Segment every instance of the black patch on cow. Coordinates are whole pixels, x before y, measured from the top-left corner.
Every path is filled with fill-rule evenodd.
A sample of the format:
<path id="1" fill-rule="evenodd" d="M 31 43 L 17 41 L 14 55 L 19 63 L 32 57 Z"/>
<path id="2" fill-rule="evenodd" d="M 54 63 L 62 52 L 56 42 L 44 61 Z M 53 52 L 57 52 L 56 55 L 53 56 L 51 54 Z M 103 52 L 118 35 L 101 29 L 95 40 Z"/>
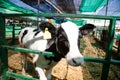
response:
<path id="1" fill-rule="evenodd" d="M 21 38 L 21 42 L 23 42 L 24 35 L 25 36 L 28 32 L 28 30 L 25 30 L 23 33 L 22 37 Z"/>
<path id="2" fill-rule="evenodd" d="M 44 51 L 48 51 L 51 52 L 56 56 L 54 57 L 46 57 L 45 55 L 45 59 L 48 60 L 52 61 L 52 60 L 56 62 L 60 61 L 60 59 L 65 57 L 69 50 L 69 45 L 70 47 L 67 36 L 64 30 L 60 27 L 60 29 L 59 27 L 56 33 L 56 37 L 51 38 L 53 39 L 48 40 L 47 47 L 48 48 Z"/>
<path id="3" fill-rule="evenodd" d="M 44 56 L 46 60 L 47 60 L 51 61 L 47 64 L 50 65 L 52 62 L 53 61 L 57 62 L 60 61 L 61 57 L 59 55 L 58 57 L 56 56 L 54 57 Z"/>
<path id="4" fill-rule="evenodd" d="M 41 32 L 39 31 L 38 31 L 34 34 L 33 38 L 34 37 Z"/>
<path id="5" fill-rule="evenodd" d="M 95 27 L 96 29 L 96 26 L 92 24 L 85 24 L 85 25 L 79 28 L 79 33 L 83 34 L 81 35 L 86 35 L 91 32 Z"/>
<path id="6" fill-rule="evenodd" d="M 38 29 L 34 29 L 33 32 L 39 31 L 38 30 Z"/>
<path id="7" fill-rule="evenodd" d="M 79 30 L 92 29 L 96 28 L 96 26 L 92 24 L 87 24 L 83 25 L 83 26 L 79 28 Z"/>
<path id="8" fill-rule="evenodd" d="M 58 30 L 58 35 L 57 33 L 58 38 L 57 39 L 57 47 L 59 51 L 60 54 L 61 52 L 64 56 L 68 53 L 70 45 L 69 44 L 68 38 L 65 32 L 62 28 L 61 26 Z"/>
<path id="9" fill-rule="evenodd" d="M 52 60 L 56 62 L 60 61 L 61 57 L 60 55 L 56 55 L 61 53 L 58 53 L 57 49 L 56 51 L 56 46 L 55 39 L 57 38 L 52 38 L 54 39 L 48 40 L 48 45 L 46 46 L 48 46 L 46 50 L 45 51 L 51 52 L 56 56 L 54 57 L 45 56 L 45 59 L 48 60 L 52 61 Z M 64 56 L 62 56 L 62 57 L 63 57 Z"/>
<path id="10" fill-rule="evenodd" d="M 19 31 L 18 35 L 22 32 L 20 31 Z"/>
<path id="11" fill-rule="evenodd" d="M 65 56 L 64 55 L 58 52 L 56 48 L 57 47 L 56 44 L 56 39 L 58 38 L 54 37 L 52 39 L 48 40 L 47 47 L 45 51 L 53 52 L 52 53 L 56 56 L 54 57 L 48 57 L 50 56 L 45 57 L 46 60 L 55 61 L 56 62 L 60 61 L 61 58 Z"/>
<path id="12" fill-rule="evenodd" d="M 48 30 L 52 35 L 53 38 L 55 36 L 55 32 L 56 30 L 55 26 L 48 22 L 44 21 L 40 23 L 42 24 L 39 25 L 40 30 L 44 32 L 46 27 L 47 29 L 48 27 Z"/>

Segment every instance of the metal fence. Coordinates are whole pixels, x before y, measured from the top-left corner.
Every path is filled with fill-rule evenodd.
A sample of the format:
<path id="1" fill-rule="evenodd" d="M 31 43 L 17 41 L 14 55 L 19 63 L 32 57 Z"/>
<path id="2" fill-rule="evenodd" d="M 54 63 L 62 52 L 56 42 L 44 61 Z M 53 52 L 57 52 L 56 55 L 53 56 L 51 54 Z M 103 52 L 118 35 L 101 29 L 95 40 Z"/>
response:
<path id="1" fill-rule="evenodd" d="M 93 58 L 88 56 L 84 56 L 84 60 L 87 61 L 101 63 L 103 64 L 101 78 L 101 80 L 107 80 L 109 70 L 110 66 L 110 64 L 119 65 L 120 65 L 120 61 L 116 60 L 111 60 L 112 52 L 113 43 L 114 37 L 115 28 L 116 20 L 119 20 L 120 18 L 120 17 L 116 16 L 106 16 L 94 15 L 90 15 L 74 14 L 0 14 L 0 73 L 1 71 L 0 76 L 1 80 L 8 80 L 8 77 L 18 78 L 24 80 L 24 79 L 31 80 L 38 80 L 34 78 L 31 78 L 18 74 L 13 73 L 8 71 L 8 54 L 7 50 L 9 49 L 17 51 L 25 52 L 29 53 L 29 52 L 37 54 L 42 54 L 43 56 L 43 52 L 36 51 L 28 49 L 21 48 L 17 47 L 9 46 L 6 45 L 5 30 L 5 18 L 7 17 L 11 17 L 26 16 L 37 16 L 42 17 L 40 16 L 49 17 L 62 17 L 67 18 L 65 17 L 78 18 L 94 19 L 103 19 L 103 20 L 105 19 L 110 20 L 109 31 L 109 36 L 108 34 L 109 39 L 108 43 L 108 47 L 105 57 L 105 59 L 101 58 Z M 45 52 L 45 55 L 51 56 L 55 56 L 50 52 Z"/>

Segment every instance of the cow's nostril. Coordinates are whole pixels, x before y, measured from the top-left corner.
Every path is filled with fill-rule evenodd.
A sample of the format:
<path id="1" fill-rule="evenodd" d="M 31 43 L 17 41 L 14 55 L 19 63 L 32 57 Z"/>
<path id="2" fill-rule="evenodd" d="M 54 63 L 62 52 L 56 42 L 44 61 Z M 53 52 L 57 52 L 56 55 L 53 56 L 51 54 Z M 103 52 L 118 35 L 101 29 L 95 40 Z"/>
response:
<path id="1" fill-rule="evenodd" d="M 77 64 L 75 63 L 78 63 L 73 59 L 72 58 L 73 63 Z"/>
<path id="2" fill-rule="evenodd" d="M 78 66 L 83 64 L 84 63 L 83 58 L 75 58 L 71 59 L 71 60 L 74 66 Z"/>

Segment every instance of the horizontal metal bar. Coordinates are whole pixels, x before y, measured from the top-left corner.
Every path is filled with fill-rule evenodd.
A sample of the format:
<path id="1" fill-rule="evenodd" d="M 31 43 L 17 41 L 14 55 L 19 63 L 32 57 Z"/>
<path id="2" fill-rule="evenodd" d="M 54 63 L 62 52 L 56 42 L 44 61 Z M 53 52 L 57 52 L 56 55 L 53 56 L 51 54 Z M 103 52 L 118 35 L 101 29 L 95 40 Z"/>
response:
<path id="1" fill-rule="evenodd" d="M 17 30 L 22 30 L 20 29 L 14 29 Z"/>
<path id="2" fill-rule="evenodd" d="M 13 32 L 11 31 L 5 31 L 8 32 Z"/>
<path id="3" fill-rule="evenodd" d="M 35 50 L 28 49 L 24 48 L 15 47 L 4 45 L 1 47 L 6 48 L 11 50 L 18 51 L 28 53 L 39 54 L 43 55 L 50 56 L 54 57 L 54 54 L 51 52 L 42 52 Z M 100 58 L 95 58 L 87 56 L 84 56 L 84 60 L 89 62 L 93 62 L 104 63 L 111 64 L 120 65 L 120 61 L 118 60 L 110 60 L 110 61 Z"/>
<path id="4" fill-rule="evenodd" d="M 87 56 L 84 56 L 84 60 L 90 62 L 105 63 L 108 64 L 120 65 L 120 60 L 107 60 L 100 58 L 95 58 Z"/>
<path id="5" fill-rule="evenodd" d="M 11 72 L 7 71 L 6 74 L 9 78 L 10 77 L 22 80 L 38 80 L 38 79 L 30 77 L 25 76 L 20 74 L 18 74 Z"/>
<path id="6" fill-rule="evenodd" d="M 23 48 L 10 46 L 4 45 L 1 46 L 4 48 L 6 48 L 11 50 L 23 52 L 27 53 L 40 54 L 42 55 L 54 57 L 54 54 L 51 52 L 44 52 L 36 50 L 34 50 Z"/>
<path id="7" fill-rule="evenodd" d="M 50 17 L 65 17 L 78 18 L 86 18 L 99 19 L 120 19 L 120 16 L 111 16 L 97 15 L 93 15 L 79 14 L 65 14 L 51 13 L 41 13 L 39 14 L 2 14 L 6 17 L 14 17 L 27 16 L 37 16 L 41 17 L 39 16 Z"/>

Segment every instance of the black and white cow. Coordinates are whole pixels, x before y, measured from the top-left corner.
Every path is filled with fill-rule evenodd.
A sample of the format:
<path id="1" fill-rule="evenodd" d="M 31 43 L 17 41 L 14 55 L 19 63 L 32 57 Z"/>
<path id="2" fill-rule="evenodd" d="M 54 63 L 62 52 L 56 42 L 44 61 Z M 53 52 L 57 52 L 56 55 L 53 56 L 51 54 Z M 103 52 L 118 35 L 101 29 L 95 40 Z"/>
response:
<path id="1" fill-rule="evenodd" d="M 84 61 L 83 57 L 80 52 L 79 49 L 80 45 L 79 47 L 80 38 L 84 35 L 86 35 L 92 31 L 95 27 L 95 26 L 91 24 L 87 24 L 80 28 L 78 28 L 76 24 L 73 23 L 68 21 L 69 22 L 64 22 L 58 27 L 57 28 L 53 26 L 53 25 L 48 22 L 43 22 L 39 25 L 41 30 L 34 29 L 36 28 L 27 27 L 21 30 L 21 32 L 19 34 L 19 40 L 21 47 L 29 48 L 30 49 L 42 51 L 46 51 L 53 52 L 55 56 L 56 57 L 42 56 L 44 55 L 32 54 L 29 55 L 30 57 L 31 55 L 33 64 L 36 64 L 35 69 L 37 72 L 40 80 L 46 80 L 51 78 L 51 71 L 53 67 L 54 66 L 55 66 L 58 61 L 60 61 L 61 58 L 66 58 L 68 64 L 72 65 L 73 66 L 78 66 L 84 63 Z M 47 26 L 48 30 L 51 34 L 51 39 L 43 39 L 43 35 Z M 44 74 L 44 69 L 46 69 L 46 74 Z M 24 72 L 24 69 L 23 70 Z"/>

